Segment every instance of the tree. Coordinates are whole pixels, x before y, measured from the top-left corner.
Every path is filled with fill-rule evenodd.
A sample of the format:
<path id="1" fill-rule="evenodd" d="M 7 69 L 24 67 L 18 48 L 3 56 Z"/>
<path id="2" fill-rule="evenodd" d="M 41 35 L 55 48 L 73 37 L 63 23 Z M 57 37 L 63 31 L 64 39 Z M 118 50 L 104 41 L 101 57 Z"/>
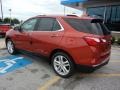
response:
<path id="1" fill-rule="evenodd" d="M 10 18 L 6 17 L 5 19 L 4 17 L 4 23 L 10 23 Z"/>
<path id="2" fill-rule="evenodd" d="M 11 20 L 13 21 L 12 22 L 15 24 L 19 24 L 21 22 L 17 19 L 15 18 Z"/>
<path id="3" fill-rule="evenodd" d="M 14 19 L 11 19 L 11 25 L 18 24 L 21 22 L 16 18 L 12 18 Z M 5 19 L 4 17 L 4 23 L 10 23 L 10 18 L 6 17 Z"/>
<path id="4" fill-rule="evenodd" d="M 4 23 L 3 22 L 1 18 L 0 19 L 0 24 Z"/>

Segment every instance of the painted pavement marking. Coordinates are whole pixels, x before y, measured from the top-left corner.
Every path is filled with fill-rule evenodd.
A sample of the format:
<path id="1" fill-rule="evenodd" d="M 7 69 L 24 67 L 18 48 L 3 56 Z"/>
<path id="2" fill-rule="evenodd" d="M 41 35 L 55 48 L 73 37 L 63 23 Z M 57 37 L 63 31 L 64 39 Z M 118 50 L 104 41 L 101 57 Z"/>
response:
<path id="1" fill-rule="evenodd" d="M 9 56 L 1 58 L 0 59 L 0 75 L 2 75 L 17 69 L 23 67 L 27 66 L 27 65 L 32 63 L 32 61 L 24 57 L 18 56 Z"/>

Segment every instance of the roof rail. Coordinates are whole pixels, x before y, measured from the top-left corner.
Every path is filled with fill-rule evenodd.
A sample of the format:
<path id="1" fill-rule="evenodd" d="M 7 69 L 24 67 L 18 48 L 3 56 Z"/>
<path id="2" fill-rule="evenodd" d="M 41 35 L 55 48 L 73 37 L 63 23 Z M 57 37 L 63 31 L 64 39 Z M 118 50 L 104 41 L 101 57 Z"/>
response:
<path id="1" fill-rule="evenodd" d="M 65 16 L 69 16 L 78 17 L 77 15 L 69 14 Z"/>
<path id="2" fill-rule="evenodd" d="M 36 15 L 39 16 L 47 16 L 43 14 L 44 15 Z"/>

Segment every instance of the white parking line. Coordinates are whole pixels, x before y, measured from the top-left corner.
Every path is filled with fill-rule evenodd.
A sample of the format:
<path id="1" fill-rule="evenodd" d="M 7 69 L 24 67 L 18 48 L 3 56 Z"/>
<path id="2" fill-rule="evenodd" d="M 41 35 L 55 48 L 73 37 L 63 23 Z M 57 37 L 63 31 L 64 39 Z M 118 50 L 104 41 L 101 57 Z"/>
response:
<path id="1" fill-rule="evenodd" d="M 6 46 L 4 41 L 0 41 L 0 49 L 2 49 L 6 47 Z"/>

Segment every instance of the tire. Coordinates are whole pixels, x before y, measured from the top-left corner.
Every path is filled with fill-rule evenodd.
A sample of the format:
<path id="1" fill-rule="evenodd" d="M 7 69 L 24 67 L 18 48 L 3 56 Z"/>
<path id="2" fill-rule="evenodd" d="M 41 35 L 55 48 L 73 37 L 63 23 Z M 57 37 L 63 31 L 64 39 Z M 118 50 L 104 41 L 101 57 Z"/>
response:
<path id="1" fill-rule="evenodd" d="M 6 46 L 9 54 L 14 55 L 18 52 L 17 51 L 13 42 L 11 41 L 13 40 L 8 39 L 6 42 Z"/>
<path id="2" fill-rule="evenodd" d="M 0 35 L 0 38 L 4 38 L 6 36 L 4 35 Z"/>
<path id="3" fill-rule="evenodd" d="M 75 70 L 75 65 L 72 61 L 71 57 L 65 53 L 61 52 L 59 52 L 55 53 L 52 57 L 52 63 L 51 63 L 54 70 L 56 74 L 64 78 L 67 78 L 73 75 Z"/>

